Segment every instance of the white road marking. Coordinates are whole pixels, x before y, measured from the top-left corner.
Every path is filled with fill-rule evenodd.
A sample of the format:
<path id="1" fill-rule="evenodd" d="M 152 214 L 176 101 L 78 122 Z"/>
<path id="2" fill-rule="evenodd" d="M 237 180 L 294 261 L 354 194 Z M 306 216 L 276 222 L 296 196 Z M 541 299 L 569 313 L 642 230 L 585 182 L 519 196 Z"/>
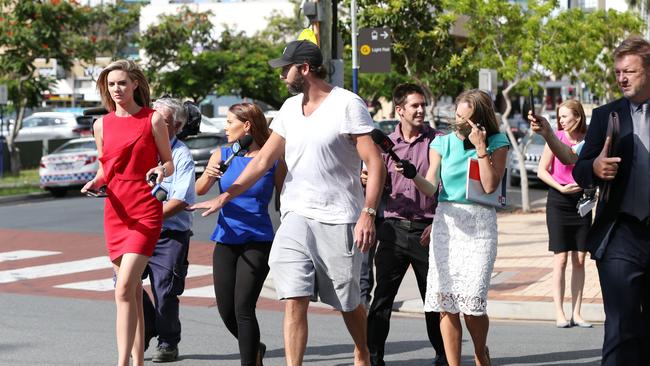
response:
<path id="1" fill-rule="evenodd" d="M 112 265 L 107 256 L 101 256 L 80 260 L 56 263 L 44 265 L 20 268 L 8 270 L 0 271 L 0 284 L 15 282 L 22 280 L 26 280 L 70 274 L 108 268 L 112 268 Z"/>
<path id="2" fill-rule="evenodd" d="M 40 257 L 54 255 L 59 254 L 62 252 L 54 251 L 30 250 L 15 250 L 17 251 L 12 251 L 0 253 L 0 262 L 20 260 Z"/>
<path id="3" fill-rule="evenodd" d="M 82 290 L 101 292 L 106 291 L 112 291 L 114 288 L 113 278 L 86 281 L 63 284 L 54 287 L 60 288 Z M 187 278 L 198 277 L 212 274 L 212 266 L 190 264 L 188 270 Z M 143 285 L 150 286 L 149 278 L 148 277 L 143 281 Z"/>

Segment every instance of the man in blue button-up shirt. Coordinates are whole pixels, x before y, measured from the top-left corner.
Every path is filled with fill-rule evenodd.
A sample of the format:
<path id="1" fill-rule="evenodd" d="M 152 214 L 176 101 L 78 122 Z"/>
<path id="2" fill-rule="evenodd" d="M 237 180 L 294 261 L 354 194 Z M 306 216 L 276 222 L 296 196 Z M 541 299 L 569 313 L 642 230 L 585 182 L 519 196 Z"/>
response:
<path id="1" fill-rule="evenodd" d="M 168 128 L 172 150 L 172 158 L 175 168 L 173 175 L 165 178 L 161 185 L 168 193 L 163 205 L 163 224 L 161 234 L 153 254 L 144 272 L 144 276 L 149 275 L 155 306 L 145 292 L 143 301 L 145 316 L 145 347 L 147 347 L 150 339 L 158 335 L 158 345 L 155 353 L 152 357 L 152 362 L 167 362 L 176 360 L 178 356 L 178 344 L 180 340 L 181 326 L 179 318 L 179 296 L 183 293 L 188 266 L 188 254 L 192 223 L 192 213 L 184 209 L 195 202 L 195 172 L 193 159 L 187 146 L 176 138 L 176 134 L 180 132 L 187 119 L 185 108 L 178 100 L 170 98 L 161 98 L 154 103 L 154 107 L 163 117 Z"/>

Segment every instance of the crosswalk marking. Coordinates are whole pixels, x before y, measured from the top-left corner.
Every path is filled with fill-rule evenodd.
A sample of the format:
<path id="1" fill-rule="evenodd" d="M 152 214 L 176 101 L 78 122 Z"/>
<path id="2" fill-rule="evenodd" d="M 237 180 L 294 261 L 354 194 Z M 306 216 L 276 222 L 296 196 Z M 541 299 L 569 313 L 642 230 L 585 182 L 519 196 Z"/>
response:
<path id="1" fill-rule="evenodd" d="M 54 287 L 60 288 L 82 290 L 102 292 L 105 291 L 112 291 L 114 288 L 113 278 L 104 278 L 106 279 L 93 280 L 62 284 Z M 187 278 L 198 277 L 212 274 L 212 266 L 189 264 Z M 150 285 L 148 277 L 144 282 L 144 285 Z"/>
<path id="2" fill-rule="evenodd" d="M 109 268 L 113 267 L 107 256 L 101 256 L 80 260 L 72 261 L 36 266 L 0 271 L 0 284 L 9 283 L 23 280 L 27 280 L 45 277 L 64 275 L 95 270 Z"/>
<path id="3" fill-rule="evenodd" d="M 0 253 L 0 262 L 20 260 L 40 257 L 54 255 L 59 254 L 62 252 L 54 251 L 30 250 L 15 250 L 17 251 L 12 251 Z"/>
<path id="4" fill-rule="evenodd" d="M 185 289 L 185 290 L 182 295 L 184 297 L 190 297 L 211 298 L 215 298 L 214 286 L 210 285 L 206 286 L 189 289 Z"/>

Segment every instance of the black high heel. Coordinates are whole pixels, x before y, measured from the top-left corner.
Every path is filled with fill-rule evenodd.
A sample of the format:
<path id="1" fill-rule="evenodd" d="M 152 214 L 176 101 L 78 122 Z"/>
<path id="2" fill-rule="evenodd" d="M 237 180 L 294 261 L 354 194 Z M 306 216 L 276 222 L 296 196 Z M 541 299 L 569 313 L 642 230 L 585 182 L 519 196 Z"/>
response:
<path id="1" fill-rule="evenodd" d="M 486 349 L 485 351 L 487 358 L 488 362 L 488 366 L 492 366 L 491 361 L 489 350 L 489 349 L 486 345 Z"/>
<path id="2" fill-rule="evenodd" d="M 263 366 L 263 360 L 265 353 L 266 349 L 266 345 L 263 343 L 261 341 L 258 347 L 258 353 L 257 366 Z"/>

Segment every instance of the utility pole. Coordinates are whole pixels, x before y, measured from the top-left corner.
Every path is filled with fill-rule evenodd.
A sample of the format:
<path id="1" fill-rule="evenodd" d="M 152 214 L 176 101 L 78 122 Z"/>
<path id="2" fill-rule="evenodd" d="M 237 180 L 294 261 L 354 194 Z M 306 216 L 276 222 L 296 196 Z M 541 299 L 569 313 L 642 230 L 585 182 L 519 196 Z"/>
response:
<path id="1" fill-rule="evenodd" d="M 338 24 L 338 14 L 337 10 L 338 4 L 338 0 L 317 0 L 312 2 L 307 1 L 303 3 L 303 12 L 312 24 L 317 41 L 323 55 L 323 64 L 327 67 L 329 74 L 328 81 L 334 85 L 342 87 L 344 78 L 344 67 L 342 57 L 339 51 L 339 38 L 337 26 Z"/>

